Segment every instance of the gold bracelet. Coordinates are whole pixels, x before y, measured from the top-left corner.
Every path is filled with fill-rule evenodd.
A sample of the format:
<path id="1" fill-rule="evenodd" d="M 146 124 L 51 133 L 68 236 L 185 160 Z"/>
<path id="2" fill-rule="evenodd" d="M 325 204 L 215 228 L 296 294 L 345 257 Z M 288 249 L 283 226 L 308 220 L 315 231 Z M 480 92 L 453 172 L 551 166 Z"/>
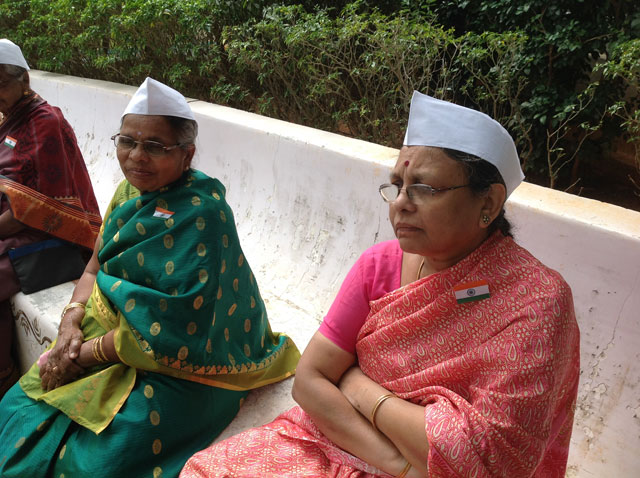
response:
<path id="1" fill-rule="evenodd" d="M 98 353 L 98 347 L 97 349 L 98 343 L 98 338 L 97 338 L 93 340 L 92 345 L 92 354 L 95 360 L 99 363 L 103 362 L 102 361 L 101 358 Z"/>
<path id="2" fill-rule="evenodd" d="M 101 357 L 102 358 L 102 362 L 107 362 L 109 361 L 103 349 L 103 343 L 104 335 L 103 335 L 99 337 L 98 342 L 98 353 Z"/>
<path id="3" fill-rule="evenodd" d="M 61 319 L 63 319 L 66 313 L 69 309 L 76 308 L 81 308 L 84 310 L 86 306 L 84 303 L 78 302 L 74 302 L 67 304 L 63 309 L 61 315 Z"/>
<path id="4" fill-rule="evenodd" d="M 405 478 L 412 466 L 411 463 L 410 464 L 408 460 L 407 463 L 403 469 L 395 478 Z"/>
<path id="5" fill-rule="evenodd" d="M 376 431 L 378 430 L 376 424 L 376 415 L 379 408 L 383 402 L 390 398 L 395 397 L 395 395 L 391 393 L 387 393 L 379 397 L 373 407 L 371 412 L 370 419 L 371 422 L 373 427 Z"/>

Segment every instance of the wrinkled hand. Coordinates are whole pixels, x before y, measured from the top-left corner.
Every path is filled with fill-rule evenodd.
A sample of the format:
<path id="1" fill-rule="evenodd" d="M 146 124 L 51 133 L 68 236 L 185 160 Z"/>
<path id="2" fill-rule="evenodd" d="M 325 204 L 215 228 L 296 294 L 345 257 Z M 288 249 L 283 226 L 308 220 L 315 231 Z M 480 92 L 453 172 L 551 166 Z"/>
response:
<path id="1" fill-rule="evenodd" d="M 75 380 L 76 378 L 84 373 L 84 369 L 71 361 L 67 364 L 55 365 L 49 361 L 43 368 L 40 369 L 41 382 L 43 390 L 50 391 Z"/>
<path id="2" fill-rule="evenodd" d="M 40 367 L 40 375 L 43 390 L 49 391 L 72 381 L 84 372 L 84 369 L 74 362 L 77 357 L 84 338 L 83 334 L 79 326 L 81 322 L 84 312 L 81 308 L 69 310 L 62 321 L 55 346 L 50 351 L 46 359 L 46 363 Z"/>

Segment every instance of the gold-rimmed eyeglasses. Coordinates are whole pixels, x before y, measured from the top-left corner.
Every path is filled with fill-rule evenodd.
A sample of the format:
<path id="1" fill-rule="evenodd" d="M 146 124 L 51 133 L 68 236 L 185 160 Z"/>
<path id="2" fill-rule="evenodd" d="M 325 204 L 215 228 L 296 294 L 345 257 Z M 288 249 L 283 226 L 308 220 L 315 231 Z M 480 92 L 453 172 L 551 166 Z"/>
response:
<path id="1" fill-rule="evenodd" d="M 379 187 L 379 191 L 384 201 L 390 203 L 395 201 L 400 195 L 402 191 L 405 191 L 410 201 L 415 204 L 418 205 L 422 204 L 437 193 L 471 186 L 468 184 L 443 188 L 435 188 L 429 185 L 416 183 L 405 187 L 401 187 L 396 184 L 385 183 Z"/>
<path id="2" fill-rule="evenodd" d="M 151 156 L 161 156 L 165 155 L 172 150 L 181 146 L 180 143 L 171 146 L 167 146 L 161 143 L 154 141 L 138 141 L 128 136 L 116 134 L 111 137 L 117 149 L 125 152 L 133 150 L 136 146 L 136 144 L 140 144 L 145 152 Z"/>

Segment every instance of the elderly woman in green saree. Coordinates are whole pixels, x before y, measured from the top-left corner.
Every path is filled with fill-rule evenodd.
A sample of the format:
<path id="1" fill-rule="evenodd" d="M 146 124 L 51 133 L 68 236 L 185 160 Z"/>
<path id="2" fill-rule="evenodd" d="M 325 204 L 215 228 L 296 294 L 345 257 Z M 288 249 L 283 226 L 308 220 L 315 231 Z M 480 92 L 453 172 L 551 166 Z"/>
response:
<path id="1" fill-rule="evenodd" d="M 113 138 L 125 180 L 119 185 L 105 215 L 92 258 L 63 311 L 57 341 L 0 402 L 0 475 L 4 477 L 139 476 L 176 476 L 190 455 L 208 445 L 234 418 L 249 390 L 281 380 L 293 374 L 300 353 L 288 336 L 272 332 L 255 279 L 240 246 L 231 209 L 225 201 L 225 188 L 219 181 L 191 168 L 198 125 L 182 94 L 148 77 L 133 97 L 123 115 L 120 130 Z"/>

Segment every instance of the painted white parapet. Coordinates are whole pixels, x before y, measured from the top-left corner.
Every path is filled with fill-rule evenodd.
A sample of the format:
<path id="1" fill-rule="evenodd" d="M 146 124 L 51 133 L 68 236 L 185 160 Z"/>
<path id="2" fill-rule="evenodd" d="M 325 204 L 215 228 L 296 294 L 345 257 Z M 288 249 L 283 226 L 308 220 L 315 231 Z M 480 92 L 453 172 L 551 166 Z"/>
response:
<path id="1" fill-rule="evenodd" d="M 274 329 L 288 332 L 302 349 L 320 322 L 347 271 L 362 251 L 376 242 L 394 237 L 387 219 L 387 208 L 377 194 L 377 186 L 386 180 L 397 154 L 396 150 L 196 100 L 191 103 L 200 127 L 196 168 L 220 179 L 227 188 L 227 198 L 232 207 L 245 253 L 260 284 Z M 515 191 L 507 205 L 507 215 L 515 226 L 516 240 L 549 266 L 559 271 L 572 287 L 581 334 L 581 382 L 570 459 L 569 477 L 636 477 L 640 466 L 640 325 L 640 213 L 524 183 Z M 75 129 L 103 212 L 121 176 L 110 137 L 118 129 L 120 116 L 135 88 L 104 82 L 31 71 L 32 87 L 50 103 L 59 106 Z M 266 421 L 257 405 L 253 412 L 241 413 L 234 431 Z"/>

